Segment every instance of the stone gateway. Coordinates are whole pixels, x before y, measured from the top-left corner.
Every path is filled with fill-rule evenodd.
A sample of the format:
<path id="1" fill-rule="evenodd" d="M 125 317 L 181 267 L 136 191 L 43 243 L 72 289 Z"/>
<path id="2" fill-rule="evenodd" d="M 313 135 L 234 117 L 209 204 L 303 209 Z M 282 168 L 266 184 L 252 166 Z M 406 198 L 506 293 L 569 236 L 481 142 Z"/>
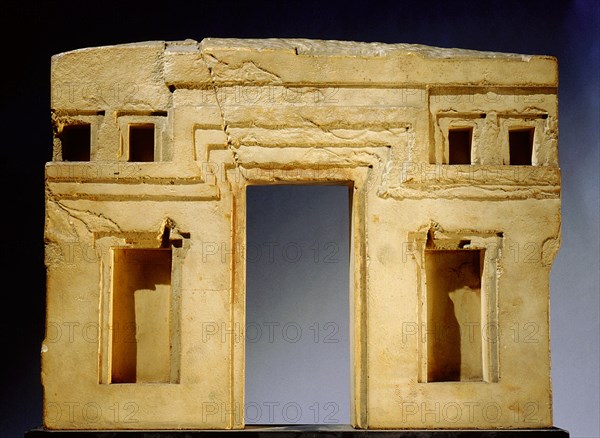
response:
<path id="1" fill-rule="evenodd" d="M 306 40 L 256 40 L 206 39 L 202 41 L 150 42 L 75 50 L 52 57 L 53 160 L 46 165 L 45 261 L 47 269 L 47 325 L 42 350 L 42 380 L 44 388 L 44 427 L 54 429 L 244 429 L 246 190 L 251 185 L 286 184 L 346 184 L 350 194 L 350 277 L 351 425 L 360 429 L 495 428 L 543 428 L 552 426 L 549 338 L 549 272 L 560 243 L 560 172 L 558 163 L 557 62 L 553 57 L 483 52 L 412 45 Z M 221 330 L 227 337 L 205 332 L 209 328 Z"/>

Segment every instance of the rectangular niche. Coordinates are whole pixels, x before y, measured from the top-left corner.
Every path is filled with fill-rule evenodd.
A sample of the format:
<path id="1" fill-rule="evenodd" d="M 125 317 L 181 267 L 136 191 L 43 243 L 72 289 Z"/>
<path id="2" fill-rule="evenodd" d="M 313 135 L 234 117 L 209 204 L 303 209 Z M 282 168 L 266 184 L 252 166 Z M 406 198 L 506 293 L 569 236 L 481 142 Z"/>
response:
<path id="1" fill-rule="evenodd" d="M 460 165 L 476 165 L 488 160 L 486 149 L 480 142 L 483 133 L 488 122 L 486 113 L 480 112 L 462 112 L 446 111 L 435 114 L 434 136 L 429 153 L 429 164 Z"/>
<path id="2" fill-rule="evenodd" d="M 526 128 L 524 129 L 515 129 L 509 130 L 509 163 L 512 165 L 532 165 L 533 144 L 534 134 L 534 128 Z"/>
<path id="3" fill-rule="evenodd" d="M 427 361 L 427 382 L 470 382 L 483 381 L 484 358 L 482 341 L 483 337 L 482 278 L 484 263 L 484 250 L 457 249 L 457 250 L 425 250 L 426 296 L 427 306 L 426 319 L 427 335 L 426 339 Z"/>
<path id="4" fill-rule="evenodd" d="M 129 126 L 129 162 L 151 162 L 155 161 L 155 126 L 151 122 L 146 124 L 133 124 Z"/>
<path id="5" fill-rule="evenodd" d="M 170 328 L 172 292 L 171 284 L 172 270 L 172 252 L 170 248 L 151 249 L 118 248 L 113 250 L 112 307 L 112 323 L 110 381 L 114 383 L 167 383 L 171 381 L 171 332 Z"/>
<path id="6" fill-rule="evenodd" d="M 120 144 L 117 156 L 118 161 L 123 161 L 139 163 L 151 163 L 169 161 L 172 159 L 172 147 L 170 139 L 170 129 L 167 123 L 167 112 L 163 111 L 153 111 L 147 112 L 143 111 L 141 112 L 124 112 L 118 115 L 117 123 L 119 128 Z"/>
<path id="7" fill-rule="evenodd" d="M 81 123 L 79 124 L 67 125 L 63 127 L 62 131 L 59 136 L 61 148 L 62 161 L 75 162 L 85 162 L 90 161 L 91 155 L 91 125 L 88 123 Z"/>
<path id="8" fill-rule="evenodd" d="M 465 164 L 471 164 L 471 158 L 472 140 L 473 132 L 472 128 L 462 128 L 458 129 L 450 129 L 448 133 L 448 149 L 449 147 L 448 156 L 448 164 L 452 165 Z"/>

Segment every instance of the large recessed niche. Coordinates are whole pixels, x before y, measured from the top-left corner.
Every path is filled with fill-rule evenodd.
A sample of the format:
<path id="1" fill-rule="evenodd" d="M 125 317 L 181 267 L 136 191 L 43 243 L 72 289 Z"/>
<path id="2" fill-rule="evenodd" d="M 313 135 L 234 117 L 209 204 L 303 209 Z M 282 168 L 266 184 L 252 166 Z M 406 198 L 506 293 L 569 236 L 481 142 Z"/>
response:
<path id="1" fill-rule="evenodd" d="M 170 343 L 171 272 L 172 260 L 172 249 L 145 249 L 122 248 L 113 250 L 113 277 L 111 383 L 165 383 L 170 381 L 171 372 Z"/>
<path id="2" fill-rule="evenodd" d="M 427 282 L 427 382 L 446 381 L 481 381 L 483 377 L 482 370 L 482 315 L 481 280 L 484 250 L 425 250 L 425 259 Z"/>
<path id="3" fill-rule="evenodd" d="M 503 240 L 503 232 L 461 232 L 457 233 L 431 229 L 425 232 L 410 233 L 411 244 L 415 249 L 414 256 L 417 263 L 417 274 L 419 278 L 419 318 L 420 322 L 419 363 L 419 382 L 426 383 L 455 382 L 483 382 L 492 383 L 498 381 L 498 325 L 497 290 L 500 250 Z"/>

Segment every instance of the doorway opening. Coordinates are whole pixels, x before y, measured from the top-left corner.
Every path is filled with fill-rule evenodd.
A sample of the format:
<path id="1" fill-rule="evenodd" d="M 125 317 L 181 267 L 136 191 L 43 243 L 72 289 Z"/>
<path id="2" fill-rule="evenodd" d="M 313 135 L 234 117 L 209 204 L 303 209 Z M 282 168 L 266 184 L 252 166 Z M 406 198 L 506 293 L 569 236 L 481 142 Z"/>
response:
<path id="1" fill-rule="evenodd" d="M 246 425 L 350 424 L 350 414 L 350 243 L 351 187 L 344 185 L 267 185 L 248 187 L 246 195 L 246 318 L 245 341 L 245 391 L 244 420 Z"/>

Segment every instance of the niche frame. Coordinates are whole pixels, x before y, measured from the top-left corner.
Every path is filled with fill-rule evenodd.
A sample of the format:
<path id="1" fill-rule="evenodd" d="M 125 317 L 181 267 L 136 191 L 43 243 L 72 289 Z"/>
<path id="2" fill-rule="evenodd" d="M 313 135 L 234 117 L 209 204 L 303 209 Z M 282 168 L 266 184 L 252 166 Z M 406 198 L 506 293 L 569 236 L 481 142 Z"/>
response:
<path id="1" fill-rule="evenodd" d="M 164 222 L 159 233 L 145 232 L 95 232 L 95 249 L 100 261 L 101 283 L 99 323 L 98 380 L 99 384 L 118 385 L 172 385 L 181 383 L 181 319 L 182 275 L 185 261 L 189 248 L 190 233 L 178 231 L 176 226 L 168 217 Z M 134 382 L 128 383 L 112 382 L 112 345 L 114 333 L 113 319 L 114 287 L 113 289 L 114 251 L 123 249 L 134 250 L 171 250 L 171 279 L 169 317 L 170 365 L 170 376 L 168 382 Z"/>
<path id="2" fill-rule="evenodd" d="M 548 114 L 498 114 L 499 127 L 498 142 L 501 148 L 500 153 L 502 160 L 502 164 L 508 166 L 519 166 L 528 167 L 545 165 L 546 157 L 549 151 L 543 151 L 543 144 L 547 142 L 545 138 Z M 532 130 L 532 143 L 531 147 L 532 151 L 531 160 L 531 164 L 524 165 L 514 164 L 510 163 L 510 151 L 509 136 L 511 131 L 524 131 L 526 130 Z"/>
<path id="3" fill-rule="evenodd" d="M 498 276 L 504 232 L 469 230 L 444 231 L 437 225 L 432 225 L 422 232 L 409 233 L 409 243 L 416 250 L 411 253 L 416 263 L 417 274 L 418 318 L 419 335 L 418 350 L 418 382 L 426 384 L 457 384 L 461 385 L 491 383 L 497 383 L 499 379 L 499 337 L 498 306 Z M 428 316 L 428 293 L 427 284 L 426 251 L 443 251 L 478 250 L 482 253 L 481 260 L 483 264 L 481 271 L 481 322 L 482 380 L 476 381 L 428 381 L 428 330 L 427 326 Z"/>
<path id="4" fill-rule="evenodd" d="M 118 155 L 117 157 L 118 161 L 141 165 L 152 163 L 170 161 L 172 160 L 172 152 L 169 140 L 169 126 L 167 122 L 167 112 L 153 112 L 148 114 L 142 113 L 123 113 L 118 115 L 119 143 Z M 130 161 L 130 128 L 133 126 L 148 126 L 154 124 L 154 157 L 153 161 Z"/>
<path id="5" fill-rule="evenodd" d="M 171 324 L 173 315 L 171 310 L 173 290 L 172 285 L 173 260 L 171 247 L 147 248 L 113 247 L 111 251 L 112 258 L 111 311 L 111 320 L 112 332 L 110 352 L 111 361 L 110 380 L 111 384 L 146 383 L 172 383 L 172 373 L 173 359 L 171 355 L 171 344 L 176 332 Z"/>
<path id="6" fill-rule="evenodd" d="M 64 111 L 57 112 L 53 111 L 53 144 L 52 161 L 71 164 L 83 163 L 87 164 L 91 162 L 97 161 L 98 146 L 98 137 L 100 128 L 104 122 L 105 111 L 84 111 L 80 112 Z M 90 159 L 86 161 L 65 161 L 63 157 L 61 136 L 65 127 L 71 127 L 78 125 L 89 125 L 90 133 L 89 145 L 90 149 L 89 151 Z"/>
<path id="7" fill-rule="evenodd" d="M 481 164 L 484 159 L 479 141 L 483 133 L 487 121 L 485 112 L 476 112 L 454 113 L 440 112 L 435 115 L 434 136 L 434 140 L 431 144 L 430 155 L 430 164 L 435 164 L 447 166 L 471 166 Z M 468 164 L 450 164 L 450 154 L 449 135 L 450 131 L 458 131 L 461 130 L 471 130 L 470 161 Z"/>

